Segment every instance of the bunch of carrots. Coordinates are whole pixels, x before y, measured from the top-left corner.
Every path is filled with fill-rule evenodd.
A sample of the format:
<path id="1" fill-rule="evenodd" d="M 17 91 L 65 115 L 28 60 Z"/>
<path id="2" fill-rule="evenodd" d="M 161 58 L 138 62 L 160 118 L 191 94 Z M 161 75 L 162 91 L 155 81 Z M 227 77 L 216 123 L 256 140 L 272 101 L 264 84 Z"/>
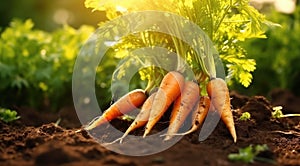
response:
<path id="1" fill-rule="evenodd" d="M 122 97 L 109 107 L 100 117 L 93 121 L 85 127 L 85 130 L 91 130 L 99 126 L 125 114 L 137 108 L 141 107 L 140 111 L 132 123 L 122 137 L 113 142 L 119 141 L 122 142 L 125 137 L 131 132 L 136 129 L 145 126 L 145 129 L 143 137 L 147 136 L 155 125 L 161 118 L 171 105 L 173 104 L 168 130 L 165 136 L 164 140 L 170 140 L 175 135 L 185 135 L 196 131 L 202 124 L 209 110 L 217 111 L 231 134 L 235 143 L 237 139 L 231 107 L 229 92 L 226 82 L 222 79 L 218 78 L 211 78 L 206 86 L 208 96 L 201 96 L 200 93 L 201 90 L 197 82 L 185 80 L 184 76 L 179 71 L 169 71 L 164 77 L 161 82 L 157 91 L 147 96 L 144 90 L 140 89 L 133 90 Z M 187 117 L 192 111 L 192 127 L 186 133 L 177 133 Z"/>

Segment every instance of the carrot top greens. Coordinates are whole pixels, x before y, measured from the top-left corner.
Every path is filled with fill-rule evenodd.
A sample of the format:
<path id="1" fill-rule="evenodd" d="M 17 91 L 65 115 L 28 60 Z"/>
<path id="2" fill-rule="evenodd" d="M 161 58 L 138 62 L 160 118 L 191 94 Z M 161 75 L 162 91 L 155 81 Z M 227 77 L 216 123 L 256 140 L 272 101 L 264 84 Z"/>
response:
<path id="1" fill-rule="evenodd" d="M 91 8 L 95 11 L 106 11 L 107 18 L 111 20 L 118 16 L 137 11 L 152 10 L 171 12 L 181 16 L 197 24 L 208 36 L 213 42 L 214 46 L 218 52 L 223 64 L 225 64 L 226 72 L 226 78 L 229 83 L 236 81 L 248 88 L 252 80 L 252 73 L 255 69 L 256 63 L 254 59 L 247 58 L 245 49 L 240 46 L 240 43 L 250 38 L 265 38 L 264 29 L 264 25 L 276 25 L 266 20 L 264 16 L 258 12 L 255 8 L 249 5 L 249 0 L 231 0 L 227 1 L 223 0 L 166 0 L 159 1 L 147 0 L 142 1 L 136 0 L 118 1 L 118 3 L 112 0 L 85 0 L 85 7 Z M 194 50 L 188 47 L 186 43 L 173 36 L 148 31 L 124 37 L 114 48 L 119 58 L 131 55 L 127 50 L 148 46 L 162 46 L 181 55 L 183 59 L 187 61 L 189 65 L 201 81 L 206 78 L 215 76 L 215 69 L 213 58 L 209 57 L 208 63 L 201 59 L 196 58 Z M 160 69 L 148 67 L 141 70 L 140 73 L 141 79 L 148 79 L 148 88 L 160 82 L 163 76 L 166 72 Z M 176 27 L 172 27 L 171 31 L 176 31 Z M 179 63 L 177 69 L 182 69 Z"/>

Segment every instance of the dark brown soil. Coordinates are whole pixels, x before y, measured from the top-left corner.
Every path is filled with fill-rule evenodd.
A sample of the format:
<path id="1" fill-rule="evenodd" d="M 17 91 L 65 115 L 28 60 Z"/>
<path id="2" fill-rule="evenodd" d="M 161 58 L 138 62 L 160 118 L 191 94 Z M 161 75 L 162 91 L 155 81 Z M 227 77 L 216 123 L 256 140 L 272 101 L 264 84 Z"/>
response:
<path id="1" fill-rule="evenodd" d="M 231 153 L 237 153 L 239 149 L 250 145 L 267 144 L 270 149 L 258 155 L 269 160 L 273 160 L 275 164 L 264 162 L 256 161 L 250 165 L 300 165 L 300 117 L 283 118 L 278 120 L 271 119 L 272 106 L 280 105 L 284 107 L 283 111 L 295 113 L 300 113 L 298 105 L 300 100 L 288 92 L 278 90 L 271 94 L 272 102 L 261 96 L 249 97 L 240 95 L 234 92 L 231 93 L 233 109 L 238 137 L 238 141 L 234 144 L 229 133 L 224 124 L 220 121 L 213 133 L 204 142 L 198 142 L 199 131 L 186 136 L 168 150 L 153 155 L 141 157 L 133 157 L 121 155 L 106 149 L 99 144 L 84 131 L 75 133 L 81 126 L 72 107 L 62 108 L 58 115 L 47 113 L 38 112 L 27 108 L 19 108 L 18 111 L 22 118 L 15 122 L 8 124 L 0 122 L 0 165 L 91 165 L 118 165 L 127 166 L 142 165 L 164 165 L 177 166 L 186 165 L 190 166 L 195 165 L 248 165 L 241 162 L 233 162 L 228 160 L 227 156 Z M 247 111 L 252 115 L 251 121 L 242 121 L 238 119 L 241 113 Z M 116 120 L 111 123 L 124 129 L 129 124 L 120 120 Z M 54 123 L 60 118 L 59 126 Z"/>

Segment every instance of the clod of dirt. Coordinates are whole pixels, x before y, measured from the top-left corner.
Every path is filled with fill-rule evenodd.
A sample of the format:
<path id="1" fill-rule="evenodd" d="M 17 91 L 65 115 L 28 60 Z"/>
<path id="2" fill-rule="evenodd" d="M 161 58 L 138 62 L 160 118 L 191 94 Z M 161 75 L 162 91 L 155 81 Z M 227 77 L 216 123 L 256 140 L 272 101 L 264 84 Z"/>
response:
<path id="1" fill-rule="evenodd" d="M 270 103 L 265 97 L 261 96 L 256 96 L 247 101 L 246 104 L 242 107 L 241 108 L 242 112 L 249 112 L 251 115 L 251 119 L 252 117 L 255 121 L 255 122 L 259 124 L 265 121 L 269 121 L 272 116 L 272 107 Z"/>
<path id="2" fill-rule="evenodd" d="M 161 164 L 165 163 L 165 159 L 163 157 L 159 156 L 160 157 L 156 157 L 152 159 L 152 163 L 155 164 Z"/>
<path id="3" fill-rule="evenodd" d="M 242 107 L 243 106 L 248 102 L 250 98 L 247 96 L 241 95 L 238 93 L 234 91 L 232 91 L 231 93 L 230 91 L 230 96 L 231 100 L 230 101 L 233 108 L 233 109 L 237 109 Z"/>
<path id="4" fill-rule="evenodd" d="M 38 165 L 57 165 L 71 162 L 75 162 L 79 160 L 80 156 L 73 151 L 69 150 L 66 146 L 61 146 L 63 145 L 59 142 L 49 142 L 51 143 L 47 143 L 40 146 L 36 149 L 36 153 L 35 164 Z"/>
<path id="5" fill-rule="evenodd" d="M 104 153 L 102 149 L 96 147 L 93 147 L 89 148 L 84 148 L 86 149 L 82 151 L 84 152 L 81 152 L 84 157 L 88 159 L 98 159 L 104 156 L 105 153 Z"/>
<path id="6" fill-rule="evenodd" d="M 55 125 L 56 124 L 51 123 L 51 125 L 42 125 L 40 128 L 40 132 L 43 132 L 51 135 L 55 133 L 60 133 L 64 131 L 64 129 L 59 126 Z"/>
<path id="7" fill-rule="evenodd" d="M 105 159 L 104 164 L 108 165 L 112 165 L 125 166 L 136 166 L 136 164 L 132 161 L 128 159 L 120 157 L 109 155 L 111 156 L 107 156 L 106 161 Z"/>
<path id="8" fill-rule="evenodd" d="M 278 155 L 278 162 L 283 164 L 284 162 L 284 165 L 295 165 L 295 166 L 300 164 L 300 138 L 296 137 L 284 138 L 286 137 L 281 137 L 279 138 L 274 138 L 273 140 L 276 148 L 274 150 Z M 279 147 L 284 147 L 284 149 L 283 149 Z"/>

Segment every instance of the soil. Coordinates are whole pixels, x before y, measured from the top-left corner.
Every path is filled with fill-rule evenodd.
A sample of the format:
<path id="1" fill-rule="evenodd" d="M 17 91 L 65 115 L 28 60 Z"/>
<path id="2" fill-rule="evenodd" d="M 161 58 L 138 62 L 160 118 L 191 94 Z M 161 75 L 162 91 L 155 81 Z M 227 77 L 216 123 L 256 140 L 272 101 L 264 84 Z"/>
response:
<path id="1" fill-rule="evenodd" d="M 270 94 L 271 99 L 269 100 L 262 96 L 256 96 L 250 97 L 241 95 L 235 92 L 231 92 L 231 100 L 238 138 L 237 143 L 233 143 L 232 139 L 224 124 L 220 121 L 211 135 L 205 140 L 201 142 L 198 141 L 199 131 L 185 136 L 173 146 L 167 150 L 156 154 L 140 157 L 125 156 L 108 150 L 102 146 L 85 131 L 76 132 L 81 126 L 73 107 L 66 107 L 61 109 L 58 114 L 47 113 L 27 108 L 18 108 L 17 110 L 22 118 L 14 122 L 7 124 L 0 121 L 0 165 L 63 165 L 67 166 L 80 165 L 90 166 L 97 165 L 125 166 L 154 165 L 174 166 L 185 165 L 294 165 L 300 165 L 300 117 L 281 118 L 276 120 L 271 118 L 272 107 L 279 105 L 283 106 L 283 113 L 300 113 L 298 106 L 300 99 L 292 95 L 289 91 L 277 90 Z M 266 159 L 264 161 L 256 160 L 250 164 L 230 161 L 227 156 L 231 153 L 237 153 L 240 148 L 259 144 L 266 144 L 270 149 L 260 153 L 258 157 Z M 121 120 L 113 120 L 113 125 L 123 130 L 130 124 Z M 240 115 L 247 110 L 251 115 L 251 120 L 245 121 L 239 120 Z M 109 137 L 109 132 L 104 134 Z M 58 123 L 58 119 L 62 120 Z M 123 144 L 127 144 L 125 140 Z"/>

